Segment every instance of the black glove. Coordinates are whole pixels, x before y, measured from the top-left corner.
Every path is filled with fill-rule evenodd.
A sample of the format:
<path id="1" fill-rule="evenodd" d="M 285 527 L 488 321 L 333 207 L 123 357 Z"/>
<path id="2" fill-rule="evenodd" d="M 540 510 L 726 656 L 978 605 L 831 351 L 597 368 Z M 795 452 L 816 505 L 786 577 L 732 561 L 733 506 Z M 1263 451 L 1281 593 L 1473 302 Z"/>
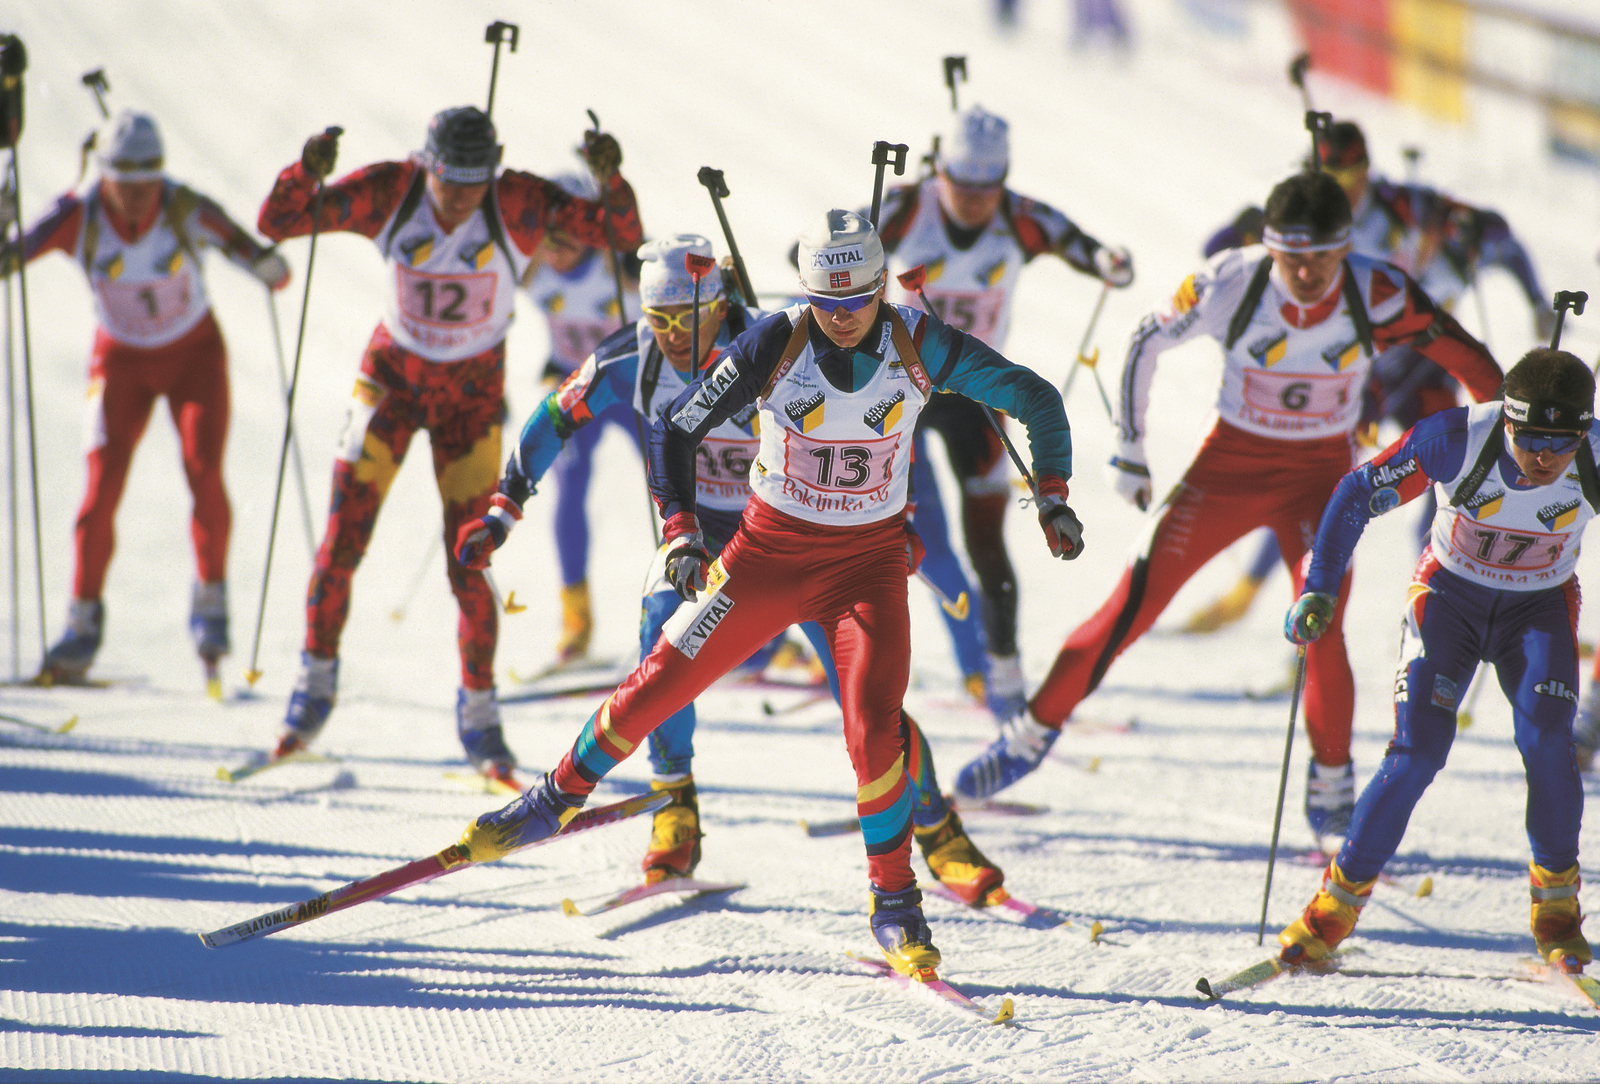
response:
<path id="1" fill-rule="evenodd" d="M 592 130 L 584 132 L 581 154 L 591 171 L 602 184 L 619 169 L 622 159 L 622 152 L 616 139 L 611 134 Z"/>
<path id="2" fill-rule="evenodd" d="M 1068 488 L 1066 482 L 1058 476 L 1045 474 L 1039 476 L 1037 506 L 1039 520 L 1052 556 L 1065 560 L 1074 560 L 1083 551 L 1082 525 L 1066 501 Z"/>
<path id="3" fill-rule="evenodd" d="M 303 149 L 301 161 L 302 168 L 310 175 L 319 181 L 323 180 L 333 172 L 336 162 L 338 147 L 338 133 L 331 129 L 312 136 L 306 142 Z"/>
<path id="4" fill-rule="evenodd" d="M 710 556 L 696 517 L 692 513 L 680 512 L 664 524 L 664 544 L 671 546 L 666 562 L 666 574 L 676 592 L 686 601 L 695 601 L 698 592 L 706 588 L 709 575 Z"/>

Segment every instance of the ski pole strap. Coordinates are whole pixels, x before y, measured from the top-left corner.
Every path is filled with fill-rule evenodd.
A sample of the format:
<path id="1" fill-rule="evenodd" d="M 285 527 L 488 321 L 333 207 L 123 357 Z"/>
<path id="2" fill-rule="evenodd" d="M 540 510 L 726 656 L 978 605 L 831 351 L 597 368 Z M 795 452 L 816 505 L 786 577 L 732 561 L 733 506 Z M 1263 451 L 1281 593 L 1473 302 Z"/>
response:
<path id="1" fill-rule="evenodd" d="M 1247 329 L 1262 298 L 1266 289 L 1272 267 L 1272 259 L 1269 255 L 1262 258 L 1254 272 L 1238 307 L 1229 323 L 1227 336 L 1224 344 L 1226 349 L 1231 350 Z"/>

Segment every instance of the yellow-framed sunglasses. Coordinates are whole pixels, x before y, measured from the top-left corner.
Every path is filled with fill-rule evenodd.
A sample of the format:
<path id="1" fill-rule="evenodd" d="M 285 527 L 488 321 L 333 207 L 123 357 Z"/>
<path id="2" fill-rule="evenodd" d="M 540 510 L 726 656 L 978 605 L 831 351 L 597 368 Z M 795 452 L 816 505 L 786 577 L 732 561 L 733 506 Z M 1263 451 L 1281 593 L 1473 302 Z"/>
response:
<path id="1" fill-rule="evenodd" d="M 691 307 L 680 313 L 668 313 L 661 309 L 647 307 L 642 310 L 646 319 L 653 330 L 670 334 L 674 332 L 692 333 L 694 315 L 697 310 Z M 701 304 L 698 309 L 700 322 L 703 327 L 709 320 L 712 312 L 723 299 L 719 297 Z"/>

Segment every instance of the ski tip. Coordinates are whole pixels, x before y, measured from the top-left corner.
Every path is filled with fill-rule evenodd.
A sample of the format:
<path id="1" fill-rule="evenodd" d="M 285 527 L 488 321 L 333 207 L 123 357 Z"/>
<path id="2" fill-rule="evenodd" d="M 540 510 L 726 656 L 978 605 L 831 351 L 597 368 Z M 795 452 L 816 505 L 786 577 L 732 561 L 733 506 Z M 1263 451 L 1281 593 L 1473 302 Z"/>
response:
<path id="1" fill-rule="evenodd" d="M 253 688 L 256 683 L 263 675 L 262 671 L 255 669 L 248 669 L 245 673 L 245 678 L 247 685 Z"/>
<path id="2" fill-rule="evenodd" d="M 1473 722 L 1473 714 L 1469 711 L 1463 711 L 1457 714 L 1457 723 L 1458 731 L 1463 731 L 1470 728 Z"/>
<path id="3" fill-rule="evenodd" d="M 224 696 L 223 687 L 220 678 L 207 678 L 206 687 L 206 693 L 209 699 L 217 703 L 222 703 Z"/>
<path id="4" fill-rule="evenodd" d="M 78 716 L 74 715 L 56 729 L 55 733 L 60 734 L 64 734 L 72 730 L 77 724 L 79 720 Z"/>
<path id="5" fill-rule="evenodd" d="M 580 917 L 582 913 L 575 903 L 572 899 L 563 899 L 561 902 L 563 913 L 569 917 Z"/>
<path id="6" fill-rule="evenodd" d="M 217 947 L 208 933 L 200 933 L 196 935 L 206 948 L 213 948 Z"/>
<path id="7" fill-rule="evenodd" d="M 1015 1013 L 1013 999 L 1009 997 L 1004 997 L 1000 1009 L 990 1022 L 995 1025 L 1003 1025 L 1013 1021 Z"/>
<path id="8" fill-rule="evenodd" d="M 1097 920 L 1092 923 L 1090 930 L 1090 943 L 1098 943 L 1100 937 L 1104 932 L 1104 927 L 1102 923 Z"/>
<path id="9" fill-rule="evenodd" d="M 1196 984 L 1196 988 L 1203 997 L 1210 1001 L 1214 1001 L 1219 1000 L 1220 995 L 1214 993 L 1212 988 L 1207 978 L 1201 977 Z"/>
<path id="10" fill-rule="evenodd" d="M 224 766 L 218 768 L 216 772 L 216 778 L 221 781 L 231 783 L 236 781 L 234 770 L 232 770 Z"/>
<path id="11" fill-rule="evenodd" d="M 404 609 L 395 609 L 390 612 L 389 616 L 392 621 L 396 623 L 400 623 L 403 622 L 404 616 Z"/>
<path id="12" fill-rule="evenodd" d="M 1433 884 L 1431 876 L 1425 876 L 1415 893 L 1415 898 L 1425 898 L 1431 895 L 1433 888 Z"/>
<path id="13" fill-rule="evenodd" d="M 1098 771 L 1101 764 L 1101 759 L 1098 755 L 1090 758 L 1084 769 L 1089 773 L 1094 773 Z"/>

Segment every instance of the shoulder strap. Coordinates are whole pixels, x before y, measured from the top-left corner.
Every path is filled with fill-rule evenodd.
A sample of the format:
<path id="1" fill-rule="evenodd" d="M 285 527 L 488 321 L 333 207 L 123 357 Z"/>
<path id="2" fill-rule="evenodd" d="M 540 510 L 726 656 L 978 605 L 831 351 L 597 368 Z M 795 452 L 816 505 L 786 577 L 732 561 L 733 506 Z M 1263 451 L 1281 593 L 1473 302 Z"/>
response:
<path id="1" fill-rule="evenodd" d="M 99 185 L 92 186 L 83 201 L 84 228 L 81 259 L 86 276 L 92 273 L 97 247 L 100 227 L 99 220 Z"/>
<path id="2" fill-rule="evenodd" d="M 932 389 L 931 381 L 921 360 L 919 352 L 897 311 L 892 306 L 886 306 L 891 327 L 892 341 L 902 363 L 913 382 L 926 398 Z"/>
<path id="3" fill-rule="evenodd" d="M 1584 497 L 1594 511 L 1600 512 L 1600 476 L 1597 476 L 1597 470 L 1590 442 L 1586 439 L 1580 444 L 1575 461 Z"/>
<path id="4" fill-rule="evenodd" d="M 425 183 L 425 172 L 419 168 L 413 177 L 390 225 L 384 236 L 382 247 L 385 258 L 389 256 L 393 238 L 398 230 L 414 215 L 424 193 Z"/>
<path id="5" fill-rule="evenodd" d="M 500 217 L 495 192 L 498 181 L 491 181 L 481 208 L 485 219 L 486 227 L 492 242 L 498 247 L 506 258 L 512 274 L 516 276 L 516 268 Z"/>
<path id="6" fill-rule="evenodd" d="M 810 307 L 803 308 L 795 322 L 794 328 L 784 348 L 779 364 L 775 367 L 761 390 L 759 398 L 764 399 L 770 396 L 777 383 L 789 370 L 807 345 Z"/>
<path id="7" fill-rule="evenodd" d="M 181 249 L 198 264 L 198 253 L 189 235 L 185 224 L 188 217 L 199 204 L 199 196 L 191 189 L 181 184 L 174 186 L 164 212 L 167 226 L 174 235 Z"/>
<path id="8" fill-rule="evenodd" d="M 1255 270 L 1238 307 L 1229 323 L 1227 336 L 1224 343 L 1225 349 L 1231 350 L 1244 333 L 1255 313 L 1266 290 L 1272 266 L 1271 256 L 1269 255 L 1262 258 Z"/>
<path id="9" fill-rule="evenodd" d="M 659 383 L 664 356 L 653 336 L 641 362 L 640 379 L 641 413 L 647 420 L 651 414 L 651 402 Z"/>
<path id="10" fill-rule="evenodd" d="M 1352 269 L 1347 259 L 1342 262 L 1342 279 L 1341 290 L 1361 346 L 1369 359 L 1374 356 L 1374 343 L 1371 323 Z"/>
<path id="11" fill-rule="evenodd" d="M 1491 429 L 1475 463 L 1471 470 L 1452 494 L 1450 500 L 1452 506 L 1461 507 L 1475 496 L 1504 450 L 1504 430 L 1502 425 L 1496 424 Z M 1590 470 L 1594 469 L 1591 457 Z M 1588 446 L 1586 441 L 1583 448 Z"/>

